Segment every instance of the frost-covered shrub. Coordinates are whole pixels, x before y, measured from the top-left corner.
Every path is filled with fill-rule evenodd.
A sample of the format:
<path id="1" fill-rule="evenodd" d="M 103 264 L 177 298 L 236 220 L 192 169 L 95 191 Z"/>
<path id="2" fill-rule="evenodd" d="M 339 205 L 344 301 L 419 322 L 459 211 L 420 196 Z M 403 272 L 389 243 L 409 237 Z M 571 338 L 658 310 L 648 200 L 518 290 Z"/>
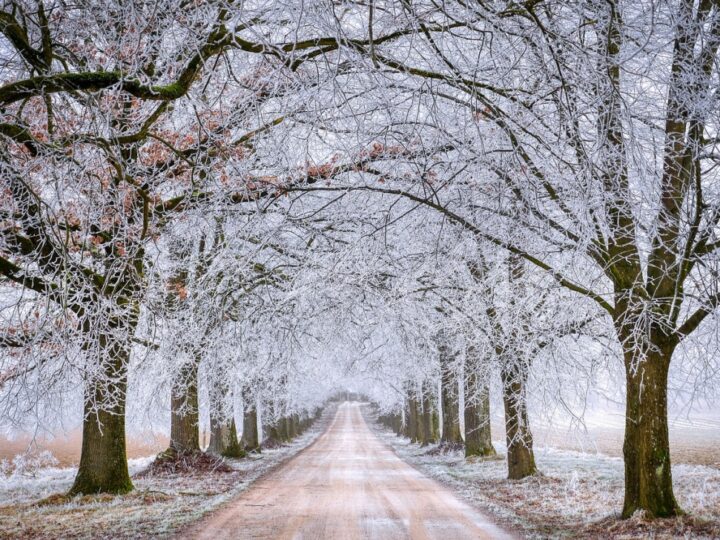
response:
<path id="1" fill-rule="evenodd" d="M 46 450 L 38 452 L 30 452 L 16 455 L 11 462 L 4 460 L 0 463 L 0 471 L 5 476 L 17 476 L 36 477 L 40 469 L 57 466 L 59 462 L 50 451 Z"/>

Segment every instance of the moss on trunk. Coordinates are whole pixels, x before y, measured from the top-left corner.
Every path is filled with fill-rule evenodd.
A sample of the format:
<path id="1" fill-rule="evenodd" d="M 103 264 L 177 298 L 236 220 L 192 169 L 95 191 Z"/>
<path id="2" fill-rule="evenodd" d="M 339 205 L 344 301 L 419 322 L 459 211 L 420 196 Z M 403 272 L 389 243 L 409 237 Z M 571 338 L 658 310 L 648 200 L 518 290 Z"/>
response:
<path id="1" fill-rule="evenodd" d="M 233 458 L 240 458 L 245 456 L 246 454 L 237 436 L 236 424 L 234 419 L 227 419 L 214 422 L 211 418 L 211 430 L 210 443 L 208 447 L 209 452 L 226 457 Z"/>

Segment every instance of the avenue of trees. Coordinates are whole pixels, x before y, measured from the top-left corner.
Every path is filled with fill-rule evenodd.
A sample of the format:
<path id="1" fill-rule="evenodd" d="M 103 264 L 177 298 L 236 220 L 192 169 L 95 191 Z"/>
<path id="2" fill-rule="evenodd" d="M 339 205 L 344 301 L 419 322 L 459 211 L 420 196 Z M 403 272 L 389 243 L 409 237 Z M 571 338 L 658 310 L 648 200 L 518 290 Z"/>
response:
<path id="1" fill-rule="evenodd" d="M 529 397 L 538 395 L 548 406 L 578 400 L 619 370 L 625 399 L 625 518 L 640 510 L 655 518 L 682 514 L 673 494 L 668 426 L 669 380 L 681 373 L 697 395 L 713 398 L 712 374 L 717 372 L 720 232 L 719 74 L 720 4 L 717 0 L 435 1 L 390 0 L 285 2 L 0 0 L 0 420 L 15 427 L 62 416 L 65 406 L 76 406 L 83 420 L 82 455 L 72 494 L 131 491 L 125 443 L 127 410 L 169 410 L 170 447 L 161 458 L 202 452 L 198 428 L 208 418 L 209 452 L 233 458 L 259 449 L 262 439 L 289 440 L 305 428 L 332 392 L 353 384 L 378 403 L 382 422 L 420 444 L 439 443 L 477 457 L 495 455 L 490 428 L 492 392 L 502 400 L 509 479 L 536 474 Z"/>

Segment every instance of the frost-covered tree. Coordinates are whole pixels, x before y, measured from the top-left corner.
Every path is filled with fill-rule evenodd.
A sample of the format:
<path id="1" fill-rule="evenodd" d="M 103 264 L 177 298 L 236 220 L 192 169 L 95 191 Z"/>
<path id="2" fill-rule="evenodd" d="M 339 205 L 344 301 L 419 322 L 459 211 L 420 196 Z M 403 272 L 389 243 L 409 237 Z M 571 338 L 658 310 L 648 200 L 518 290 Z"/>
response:
<path id="1" fill-rule="evenodd" d="M 147 271 L 153 245 L 169 222 L 199 204 L 216 199 L 232 204 L 264 197 L 272 191 L 255 165 L 253 142 L 285 117 L 274 113 L 272 98 L 287 92 L 288 78 L 279 83 L 271 74 L 288 69 L 286 62 L 264 63 L 268 27 L 256 35 L 252 27 L 267 22 L 251 10 L 237 10 L 231 2 L 188 3 L 171 1 L 155 3 L 83 2 L 72 4 L 5 1 L 0 17 L 2 78 L 0 82 L 1 198 L 0 270 L 11 301 L 4 337 L 14 350 L 3 358 L 4 397 L 12 403 L 14 390 L 41 397 L 43 388 L 27 389 L 33 383 L 28 373 L 45 372 L 80 378 L 85 389 L 82 457 L 73 493 L 123 492 L 132 488 L 126 467 L 124 424 L 128 366 L 147 286 Z M 288 20 L 273 16 L 282 27 Z"/>

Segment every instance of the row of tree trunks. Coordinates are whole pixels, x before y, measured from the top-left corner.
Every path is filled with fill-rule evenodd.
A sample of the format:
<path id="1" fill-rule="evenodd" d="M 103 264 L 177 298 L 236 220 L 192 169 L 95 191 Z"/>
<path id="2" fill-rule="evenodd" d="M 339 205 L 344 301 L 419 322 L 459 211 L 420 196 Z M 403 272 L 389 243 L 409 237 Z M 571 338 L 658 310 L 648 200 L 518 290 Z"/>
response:
<path id="1" fill-rule="evenodd" d="M 226 384 L 216 381 L 210 387 L 210 424 L 211 432 L 209 445 L 207 451 L 224 457 L 239 458 L 244 456 L 249 452 L 260 452 L 261 448 L 260 434 L 258 428 L 258 415 L 255 399 L 247 393 L 244 397 L 242 438 L 238 440 L 236 424 L 232 414 L 223 410 L 229 390 Z M 181 370 L 173 386 L 171 397 L 171 437 L 169 449 L 161 455 L 165 458 L 201 451 L 199 441 L 198 366 L 198 362 L 188 362 Z M 313 416 L 294 414 L 283 416 L 273 425 L 266 427 L 266 435 L 279 442 L 288 442 L 304 432 L 321 413 L 319 408 Z M 124 453 L 124 440 L 122 445 Z"/>
<path id="2" fill-rule="evenodd" d="M 383 416 L 381 422 L 394 430 L 396 434 L 406 436 L 413 442 L 418 442 L 424 446 L 437 442 L 439 438 L 438 419 L 437 411 L 434 406 L 431 388 L 429 382 L 424 382 L 421 396 L 417 396 L 409 390 L 407 395 L 404 416 L 393 414 Z"/>
<path id="3" fill-rule="evenodd" d="M 256 405 L 251 399 L 247 399 L 243 410 L 243 428 L 242 437 L 238 439 L 235 421 L 231 415 L 223 415 L 215 408 L 211 409 L 210 419 L 211 427 L 210 441 L 207 451 L 224 457 L 239 458 L 243 457 L 249 452 L 261 452 L 260 434 L 258 430 L 258 418 Z M 178 388 L 183 391 L 172 396 L 171 431 L 170 453 L 179 454 L 200 451 L 199 442 L 199 417 L 197 403 L 197 384 L 186 384 Z M 265 427 L 267 436 L 278 442 L 288 442 L 305 432 L 323 412 L 319 409 L 312 415 L 293 414 L 282 417 L 275 424 Z M 190 372 L 196 377 L 197 369 Z"/>
<path id="4" fill-rule="evenodd" d="M 378 422 L 386 427 L 390 429 L 397 435 L 403 435 L 403 422 L 402 415 L 398 413 L 391 413 L 387 414 L 378 416 Z"/>
<path id="5" fill-rule="evenodd" d="M 279 442 L 283 441 L 283 436 L 280 427 L 280 423 L 276 421 L 276 423 L 269 425 L 264 426 L 264 431 L 265 437 L 271 440 Z"/>
<path id="6" fill-rule="evenodd" d="M 316 420 L 320 418 L 322 410 L 317 408 L 312 415 L 300 415 L 296 413 L 284 416 L 277 420 L 275 423 L 263 426 L 266 438 L 279 443 L 288 442 L 305 432 Z"/>
<path id="7" fill-rule="evenodd" d="M 419 441 L 420 421 L 420 406 L 414 394 L 410 394 L 407 399 L 406 408 L 404 432 L 404 435 L 410 439 L 410 441 L 414 443 Z"/>
<path id="8" fill-rule="evenodd" d="M 442 443 L 464 444 L 466 457 L 475 456 L 485 457 L 495 455 L 491 433 L 489 388 L 487 382 L 480 379 L 476 370 L 467 368 L 464 383 L 465 406 L 463 411 L 465 424 L 465 440 L 460 437 L 458 387 L 454 371 L 444 370 L 441 382 L 441 397 L 443 424 Z M 537 473 L 533 449 L 533 439 L 529 424 L 526 389 L 529 368 L 521 360 L 507 362 L 501 371 L 507 447 L 508 479 L 520 479 Z M 392 414 L 381 417 L 381 422 L 414 442 L 425 446 L 437 441 L 437 431 L 433 419 L 435 414 L 428 385 L 424 385 L 420 402 L 413 392 L 408 392 L 406 403 L 404 426 L 400 415 Z M 640 444 L 635 451 L 643 451 Z"/>
<path id="9" fill-rule="evenodd" d="M 283 416 L 279 421 L 280 436 L 282 441 L 289 441 L 294 438 L 295 434 L 294 422 L 292 416 Z"/>

